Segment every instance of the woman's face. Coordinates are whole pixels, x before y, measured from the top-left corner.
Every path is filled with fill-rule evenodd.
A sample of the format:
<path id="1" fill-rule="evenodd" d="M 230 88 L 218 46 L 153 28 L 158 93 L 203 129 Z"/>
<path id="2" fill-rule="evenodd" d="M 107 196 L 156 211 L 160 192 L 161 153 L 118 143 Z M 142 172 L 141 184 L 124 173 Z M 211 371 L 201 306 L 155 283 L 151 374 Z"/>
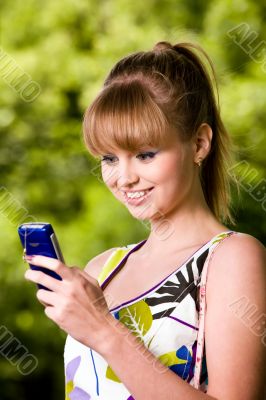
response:
<path id="1" fill-rule="evenodd" d="M 173 212 L 178 209 L 191 193 L 193 189 L 193 178 L 195 175 L 195 165 L 193 161 L 192 147 L 189 143 L 185 144 L 181 142 L 176 138 L 163 148 L 154 148 L 148 147 L 139 149 L 139 151 L 135 153 L 120 149 L 117 149 L 114 153 L 104 154 L 101 158 L 102 177 L 105 183 L 115 197 L 127 207 L 133 217 L 143 220 L 156 220 Z"/>

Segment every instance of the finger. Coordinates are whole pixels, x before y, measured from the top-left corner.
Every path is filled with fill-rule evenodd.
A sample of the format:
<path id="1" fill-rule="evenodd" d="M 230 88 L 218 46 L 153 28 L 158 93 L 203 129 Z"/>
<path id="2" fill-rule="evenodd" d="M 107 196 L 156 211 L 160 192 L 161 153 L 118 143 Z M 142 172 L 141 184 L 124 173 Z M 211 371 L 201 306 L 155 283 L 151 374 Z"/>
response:
<path id="1" fill-rule="evenodd" d="M 38 255 L 33 255 L 29 256 L 25 255 L 25 260 L 29 263 L 33 265 L 44 267 L 57 273 L 63 278 L 68 276 L 69 270 L 68 272 L 68 267 L 67 267 L 59 260 L 54 258 Z"/>
<path id="2" fill-rule="evenodd" d="M 29 269 L 25 271 L 24 277 L 28 280 L 29 280 L 38 284 L 41 284 L 46 287 L 52 291 L 57 291 L 62 287 L 58 285 L 62 282 L 58 280 L 44 273 L 45 272 Z"/>
<path id="3" fill-rule="evenodd" d="M 56 297 L 57 297 L 54 292 L 48 291 L 44 289 L 39 289 L 36 294 L 36 296 L 41 303 L 45 306 L 54 306 L 56 301 Z"/>
<path id="4" fill-rule="evenodd" d="M 46 306 L 48 307 L 45 307 L 44 311 L 47 316 L 56 323 L 58 322 L 56 320 L 55 307 L 51 306 Z"/>

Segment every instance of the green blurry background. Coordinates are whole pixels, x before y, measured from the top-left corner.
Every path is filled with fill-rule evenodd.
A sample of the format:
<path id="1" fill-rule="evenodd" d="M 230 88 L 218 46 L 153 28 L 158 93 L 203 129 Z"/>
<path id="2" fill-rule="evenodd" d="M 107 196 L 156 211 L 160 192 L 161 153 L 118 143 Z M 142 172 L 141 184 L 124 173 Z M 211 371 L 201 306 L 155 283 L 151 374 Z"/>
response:
<path id="1" fill-rule="evenodd" d="M 84 110 L 96 95 L 111 67 L 122 57 L 132 52 L 151 49 L 157 41 L 168 40 L 172 42 L 191 40 L 201 44 L 213 60 L 219 79 L 222 115 L 238 149 L 238 161 L 243 162 L 234 168 L 241 182 L 241 198 L 233 197 L 237 226 L 228 227 L 251 234 L 266 244 L 265 160 L 266 143 L 264 132 L 266 121 L 266 62 L 264 17 L 266 9 L 265 2 L 248 0 L 201 0 L 145 0 L 125 1 L 41 0 L 1 0 L 0 107 L 0 227 L 0 326 L 6 327 L 38 360 L 38 367 L 29 375 L 21 375 L 16 366 L 0 354 L 0 400 L 44 399 L 55 400 L 64 398 L 63 350 L 65 335 L 43 314 L 43 308 L 35 298 L 36 287 L 23 279 L 26 266 L 22 261 L 22 250 L 17 235 L 17 224 L 27 221 L 27 213 L 39 221 L 50 221 L 55 227 L 67 264 L 84 267 L 90 258 L 111 247 L 138 242 L 148 235 L 148 227 L 131 217 L 124 207 L 116 202 L 101 182 L 98 165 L 86 150 L 82 141 L 81 126 Z M 27 103 L 7 80 L 3 54 L 11 59 L 41 86 L 41 94 L 33 101 Z M 250 37 L 240 45 L 236 44 L 244 38 L 242 31 L 234 28 L 243 23 Z"/>

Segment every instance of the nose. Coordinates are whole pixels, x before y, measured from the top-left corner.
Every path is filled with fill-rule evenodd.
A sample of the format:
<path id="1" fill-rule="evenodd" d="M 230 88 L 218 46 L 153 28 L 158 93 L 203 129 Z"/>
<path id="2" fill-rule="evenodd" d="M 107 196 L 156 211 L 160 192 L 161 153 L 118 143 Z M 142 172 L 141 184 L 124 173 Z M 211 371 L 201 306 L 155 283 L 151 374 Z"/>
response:
<path id="1" fill-rule="evenodd" d="M 130 163 L 131 162 L 121 162 L 117 172 L 118 173 L 117 178 L 117 187 L 120 189 L 131 187 L 133 185 L 137 182 L 138 182 L 139 177 L 136 171 Z"/>

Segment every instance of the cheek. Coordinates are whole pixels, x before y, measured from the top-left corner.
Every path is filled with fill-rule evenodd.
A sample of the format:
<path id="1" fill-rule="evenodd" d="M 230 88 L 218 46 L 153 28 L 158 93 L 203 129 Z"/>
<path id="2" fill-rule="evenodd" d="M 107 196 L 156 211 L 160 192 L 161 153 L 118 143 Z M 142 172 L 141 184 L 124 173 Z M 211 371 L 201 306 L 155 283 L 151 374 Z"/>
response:
<path id="1" fill-rule="evenodd" d="M 106 166 L 102 168 L 102 179 L 104 183 L 106 186 L 117 199 L 120 200 L 121 194 L 118 190 L 117 187 L 117 180 L 118 174 L 115 167 Z"/>
<path id="2" fill-rule="evenodd" d="M 157 165 L 153 172 L 154 180 L 156 183 L 161 184 L 176 180 L 179 174 L 180 169 L 178 166 L 176 161 L 168 160 L 166 158 L 165 162 L 161 162 L 160 165 Z"/>
<path id="3" fill-rule="evenodd" d="M 156 173 L 156 178 L 155 182 L 161 190 L 157 193 L 161 195 L 157 199 L 158 201 L 167 204 L 165 203 L 171 202 L 175 199 L 182 197 L 184 193 L 188 190 L 191 180 L 191 172 L 190 167 L 183 162 L 183 160 L 179 160 L 175 159 L 171 160 L 168 159 L 157 168 Z"/>
<path id="4" fill-rule="evenodd" d="M 110 188 L 112 188 L 113 187 L 115 183 L 117 178 L 116 177 L 117 174 L 115 168 L 112 168 L 108 166 L 102 166 L 101 173 L 102 179 L 105 184 Z"/>

